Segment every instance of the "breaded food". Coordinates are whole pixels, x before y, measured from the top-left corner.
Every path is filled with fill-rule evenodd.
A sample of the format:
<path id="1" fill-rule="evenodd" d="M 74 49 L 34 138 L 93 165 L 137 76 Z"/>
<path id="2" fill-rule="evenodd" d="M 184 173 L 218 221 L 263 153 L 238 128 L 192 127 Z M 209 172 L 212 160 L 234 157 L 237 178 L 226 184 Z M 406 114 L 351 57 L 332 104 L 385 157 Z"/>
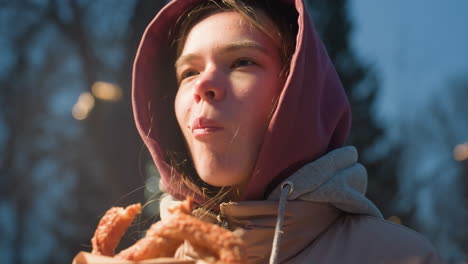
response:
<path id="1" fill-rule="evenodd" d="M 155 223 L 146 231 L 146 236 L 138 241 L 133 245 L 117 254 L 115 258 L 127 260 L 138 261 L 153 258 L 172 257 L 179 246 L 186 240 L 203 256 L 202 263 L 225 264 L 239 264 L 246 263 L 247 258 L 246 251 L 246 247 L 243 241 L 233 233 L 214 224 L 201 221 L 191 215 L 193 204 L 193 200 L 188 197 L 185 201 L 170 209 L 171 215 L 167 219 Z M 112 247 L 112 252 L 116 248 Z"/>
<path id="2" fill-rule="evenodd" d="M 114 256 L 116 247 L 117 247 L 122 237 L 133 221 L 136 215 L 141 213 L 141 204 L 135 204 L 127 207 L 125 209 L 121 207 L 114 207 L 108 210 L 104 216 L 101 219 L 91 241 L 92 243 L 92 254 L 107 256 Z"/>
<path id="3" fill-rule="evenodd" d="M 153 224 L 147 232 L 146 236 L 138 241 L 133 245 L 117 254 L 115 257 L 119 259 L 130 260 L 136 261 L 154 258 L 167 257 L 173 257 L 177 249 L 183 242 L 183 240 L 173 239 L 161 236 L 156 232 L 150 232 L 151 229 L 155 229 L 159 230 L 165 227 L 163 222 L 158 222 Z"/>

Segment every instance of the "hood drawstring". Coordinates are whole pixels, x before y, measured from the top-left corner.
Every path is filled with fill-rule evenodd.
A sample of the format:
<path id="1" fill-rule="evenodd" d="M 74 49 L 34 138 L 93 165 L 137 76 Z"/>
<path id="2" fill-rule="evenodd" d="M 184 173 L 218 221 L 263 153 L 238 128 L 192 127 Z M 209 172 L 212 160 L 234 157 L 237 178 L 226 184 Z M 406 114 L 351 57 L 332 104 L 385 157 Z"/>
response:
<path id="1" fill-rule="evenodd" d="M 278 257 L 279 249 L 281 238 L 282 233 L 283 233 L 282 229 L 287 201 L 287 197 L 293 190 L 294 184 L 290 181 L 285 181 L 281 186 L 281 194 L 279 202 L 278 213 L 274 236 L 271 254 L 270 257 L 269 264 L 278 264 Z"/>

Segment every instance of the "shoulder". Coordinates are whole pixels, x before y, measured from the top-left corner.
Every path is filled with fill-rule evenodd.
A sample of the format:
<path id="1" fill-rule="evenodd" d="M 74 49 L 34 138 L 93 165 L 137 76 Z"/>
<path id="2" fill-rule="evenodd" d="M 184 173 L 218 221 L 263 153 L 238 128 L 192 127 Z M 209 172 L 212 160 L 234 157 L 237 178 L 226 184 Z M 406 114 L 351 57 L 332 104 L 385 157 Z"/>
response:
<path id="1" fill-rule="evenodd" d="M 376 239 L 381 238 L 378 243 L 389 246 L 394 245 L 397 241 L 399 245 L 408 246 L 417 250 L 434 250 L 434 248 L 427 239 L 417 232 L 402 225 L 394 223 L 393 222 L 371 216 L 361 215 L 347 214 L 339 220 L 342 224 L 342 228 L 346 228 L 354 234 L 363 239 L 372 239 L 374 244 Z"/>
<path id="2" fill-rule="evenodd" d="M 339 229 L 349 230 L 350 234 L 350 240 L 355 243 L 360 245 L 358 251 L 368 252 L 369 256 L 373 255 L 370 251 L 378 253 L 378 256 L 387 259 L 391 264 L 392 260 L 397 260 L 403 263 L 440 263 L 436 249 L 433 246 L 425 237 L 413 230 L 401 225 L 382 219 L 365 215 L 347 214 L 340 219 L 342 225 Z"/>
<path id="3" fill-rule="evenodd" d="M 442 263 L 435 249 L 428 240 L 418 233 L 410 229 L 392 222 L 366 215 L 343 214 L 319 239 L 313 246 L 315 251 L 341 252 L 345 256 L 349 263 L 419 263 Z M 332 250 L 327 249 L 331 246 Z"/>

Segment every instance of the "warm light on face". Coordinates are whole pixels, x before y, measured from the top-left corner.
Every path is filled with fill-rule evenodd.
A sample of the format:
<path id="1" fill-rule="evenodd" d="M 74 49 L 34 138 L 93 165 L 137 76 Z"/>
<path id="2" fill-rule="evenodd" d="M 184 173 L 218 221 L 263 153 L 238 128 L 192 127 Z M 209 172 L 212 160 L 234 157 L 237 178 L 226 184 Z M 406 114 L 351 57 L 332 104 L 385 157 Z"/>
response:
<path id="1" fill-rule="evenodd" d="M 453 153 L 454 157 L 455 160 L 459 161 L 463 161 L 468 159 L 468 142 L 465 143 L 461 144 L 455 146 Z"/>
<path id="2" fill-rule="evenodd" d="M 98 81 L 93 84 L 91 88 L 92 94 L 97 98 L 101 100 L 108 101 L 115 101 L 113 102 L 120 100 L 122 97 L 122 89 L 118 86 L 114 84 L 106 82 Z"/>
<path id="3" fill-rule="evenodd" d="M 282 67 L 280 55 L 274 41 L 261 31 L 250 24 L 237 12 L 222 12 L 208 16 L 193 27 L 188 35 L 180 56 L 176 63 L 176 70 L 179 87 L 175 101 L 176 117 L 186 141 L 197 172 L 201 179 L 207 183 L 216 186 L 235 186 L 240 190 L 247 184 L 257 160 L 276 100 L 281 92 L 284 83 L 280 76 Z"/>
<path id="4" fill-rule="evenodd" d="M 75 119 L 79 120 L 83 120 L 87 118 L 90 112 L 93 108 L 95 104 L 95 100 L 92 94 L 88 92 L 83 92 L 79 97 L 76 104 L 73 106 L 72 110 L 72 114 Z"/>

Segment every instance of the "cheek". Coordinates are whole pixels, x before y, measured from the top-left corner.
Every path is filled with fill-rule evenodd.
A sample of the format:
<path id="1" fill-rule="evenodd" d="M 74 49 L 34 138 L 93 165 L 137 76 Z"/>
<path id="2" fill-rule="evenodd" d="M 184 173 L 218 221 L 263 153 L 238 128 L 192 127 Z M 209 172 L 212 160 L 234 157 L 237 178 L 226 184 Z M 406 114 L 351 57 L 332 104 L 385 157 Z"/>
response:
<path id="1" fill-rule="evenodd" d="M 262 88 L 260 92 L 261 96 L 257 97 L 257 101 L 255 104 L 257 108 L 257 112 L 262 114 L 259 118 L 262 122 L 264 127 L 266 128 L 270 122 L 270 120 L 275 110 L 277 99 L 278 101 L 283 85 L 279 79 L 275 81 L 272 77 L 271 79 L 265 80 L 262 84 Z"/>
<path id="2" fill-rule="evenodd" d="M 241 106 L 238 108 L 242 109 L 239 114 L 243 124 L 246 125 L 246 132 L 249 136 L 248 137 L 253 146 L 257 146 L 261 143 L 265 132 L 270 122 L 274 110 L 275 104 L 281 89 L 276 83 L 265 79 L 263 82 L 258 82 L 256 87 L 241 101 Z"/>
<path id="3" fill-rule="evenodd" d="M 185 120 L 187 116 L 188 111 L 189 113 L 189 108 L 188 104 L 184 101 L 184 95 L 178 92 L 176 96 L 174 105 L 176 117 L 178 123 L 182 130 L 184 130 L 184 126 L 183 124 L 187 122 Z"/>
<path id="4" fill-rule="evenodd" d="M 253 109 L 260 114 L 264 115 L 266 114 L 270 115 L 275 105 L 275 102 L 278 98 L 281 92 L 282 88 L 282 84 L 280 80 L 276 80 L 272 78 L 263 78 L 256 83 L 254 88 L 249 94 L 249 98 L 250 104 Z"/>

